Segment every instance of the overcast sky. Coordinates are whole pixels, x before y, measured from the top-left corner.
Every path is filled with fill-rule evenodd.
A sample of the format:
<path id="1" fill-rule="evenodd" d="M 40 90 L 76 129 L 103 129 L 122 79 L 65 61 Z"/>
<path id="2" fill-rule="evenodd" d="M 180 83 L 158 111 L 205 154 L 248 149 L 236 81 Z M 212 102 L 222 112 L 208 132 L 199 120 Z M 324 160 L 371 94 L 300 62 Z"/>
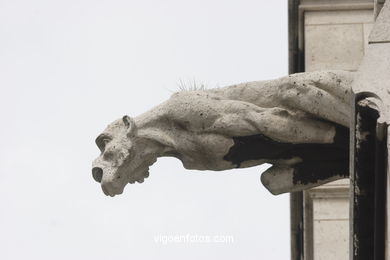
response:
<path id="1" fill-rule="evenodd" d="M 230 0 L 112 0 L 108 1 L 92 0 L 1 0 L 0 5 L 0 116 L 1 120 L 0 173 L 0 259 L 94 259 L 133 259 L 142 260 L 169 259 L 204 260 L 271 259 L 289 259 L 289 212 L 288 195 L 273 196 L 260 184 L 261 167 L 220 172 L 205 172 L 185 170 L 178 159 L 168 158 L 159 159 L 150 169 L 150 177 L 142 184 L 128 185 L 122 195 L 113 198 L 104 196 L 99 185 L 91 178 L 91 162 L 100 153 L 93 140 L 110 122 L 125 115 L 136 116 L 169 98 L 172 93 L 178 90 L 178 82 L 195 80 L 211 88 L 247 81 L 276 78 L 287 74 L 287 1 Z M 234 243 L 171 243 L 164 245 L 155 241 L 155 236 L 188 235 L 228 235 L 234 237 Z"/>

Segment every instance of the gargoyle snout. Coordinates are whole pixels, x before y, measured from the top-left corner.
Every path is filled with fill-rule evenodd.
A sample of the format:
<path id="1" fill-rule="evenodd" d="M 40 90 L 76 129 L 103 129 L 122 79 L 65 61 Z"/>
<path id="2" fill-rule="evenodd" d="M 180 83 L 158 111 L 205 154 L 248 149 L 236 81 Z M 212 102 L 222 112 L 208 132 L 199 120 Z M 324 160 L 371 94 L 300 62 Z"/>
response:
<path id="1" fill-rule="evenodd" d="M 102 168 L 97 167 L 93 167 L 92 172 L 92 173 L 94 180 L 100 183 L 101 183 L 103 175 L 103 171 Z"/>

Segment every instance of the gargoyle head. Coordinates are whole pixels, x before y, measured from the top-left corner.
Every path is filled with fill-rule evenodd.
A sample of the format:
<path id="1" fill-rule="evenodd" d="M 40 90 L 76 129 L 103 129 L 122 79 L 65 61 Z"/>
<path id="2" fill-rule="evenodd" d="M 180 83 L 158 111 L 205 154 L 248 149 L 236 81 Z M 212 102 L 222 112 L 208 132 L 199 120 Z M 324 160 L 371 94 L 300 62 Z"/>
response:
<path id="1" fill-rule="evenodd" d="M 136 149 L 138 144 L 137 131 L 137 127 L 134 120 L 130 117 L 126 115 L 121 119 L 117 120 L 112 123 L 97 137 L 95 141 L 101 152 L 100 156 L 93 162 L 92 174 L 94 179 L 101 184 L 102 190 L 107 195 L 112 196 L 123 193 L 122 192 L 127 183 L 142 182 L 149 174 L 149 166 L 154 163 L 155 159 L 144 156 L 143 152 Z"/>

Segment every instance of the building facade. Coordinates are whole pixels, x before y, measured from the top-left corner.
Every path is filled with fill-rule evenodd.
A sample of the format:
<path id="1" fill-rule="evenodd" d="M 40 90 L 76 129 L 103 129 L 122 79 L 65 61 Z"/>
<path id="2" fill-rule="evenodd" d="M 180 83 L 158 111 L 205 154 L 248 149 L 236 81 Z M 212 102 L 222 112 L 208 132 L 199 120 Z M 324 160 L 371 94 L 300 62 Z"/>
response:
<path id="1" fill-rule="evenodd" d="M 289 0 L 289 59 L 290 73 L 320 70 L 344 70 L 353 71 L 357 70 L 368 46 L 368 37 L 373 25 L 375 15 L 374 0 Z M 345 179 L 302 192 L 291 194 L 291 209 L 292 259 L 323 260 L 344 260 L 349 259 L 349 212 L 350 186 L 349 179 Z"/>

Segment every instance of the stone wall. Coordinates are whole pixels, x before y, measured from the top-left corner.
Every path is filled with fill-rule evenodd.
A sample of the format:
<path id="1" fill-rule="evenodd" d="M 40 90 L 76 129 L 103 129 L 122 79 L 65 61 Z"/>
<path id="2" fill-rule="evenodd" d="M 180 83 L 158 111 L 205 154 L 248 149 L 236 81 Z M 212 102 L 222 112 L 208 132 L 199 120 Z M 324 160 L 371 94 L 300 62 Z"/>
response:
<path id="1" fill-rule="evenodd" d="M 328 69 L 338 69 L 356 71 L 364 54 L 364 51 L 367 46 L 368 36 L 373 24 L 373 10 L 345 10 L 341 11 L 311 11 L 305 12 L 304 19 L 305 26 L 304 30 L 305 40 L 305 70 L 310 71 Z"/>

